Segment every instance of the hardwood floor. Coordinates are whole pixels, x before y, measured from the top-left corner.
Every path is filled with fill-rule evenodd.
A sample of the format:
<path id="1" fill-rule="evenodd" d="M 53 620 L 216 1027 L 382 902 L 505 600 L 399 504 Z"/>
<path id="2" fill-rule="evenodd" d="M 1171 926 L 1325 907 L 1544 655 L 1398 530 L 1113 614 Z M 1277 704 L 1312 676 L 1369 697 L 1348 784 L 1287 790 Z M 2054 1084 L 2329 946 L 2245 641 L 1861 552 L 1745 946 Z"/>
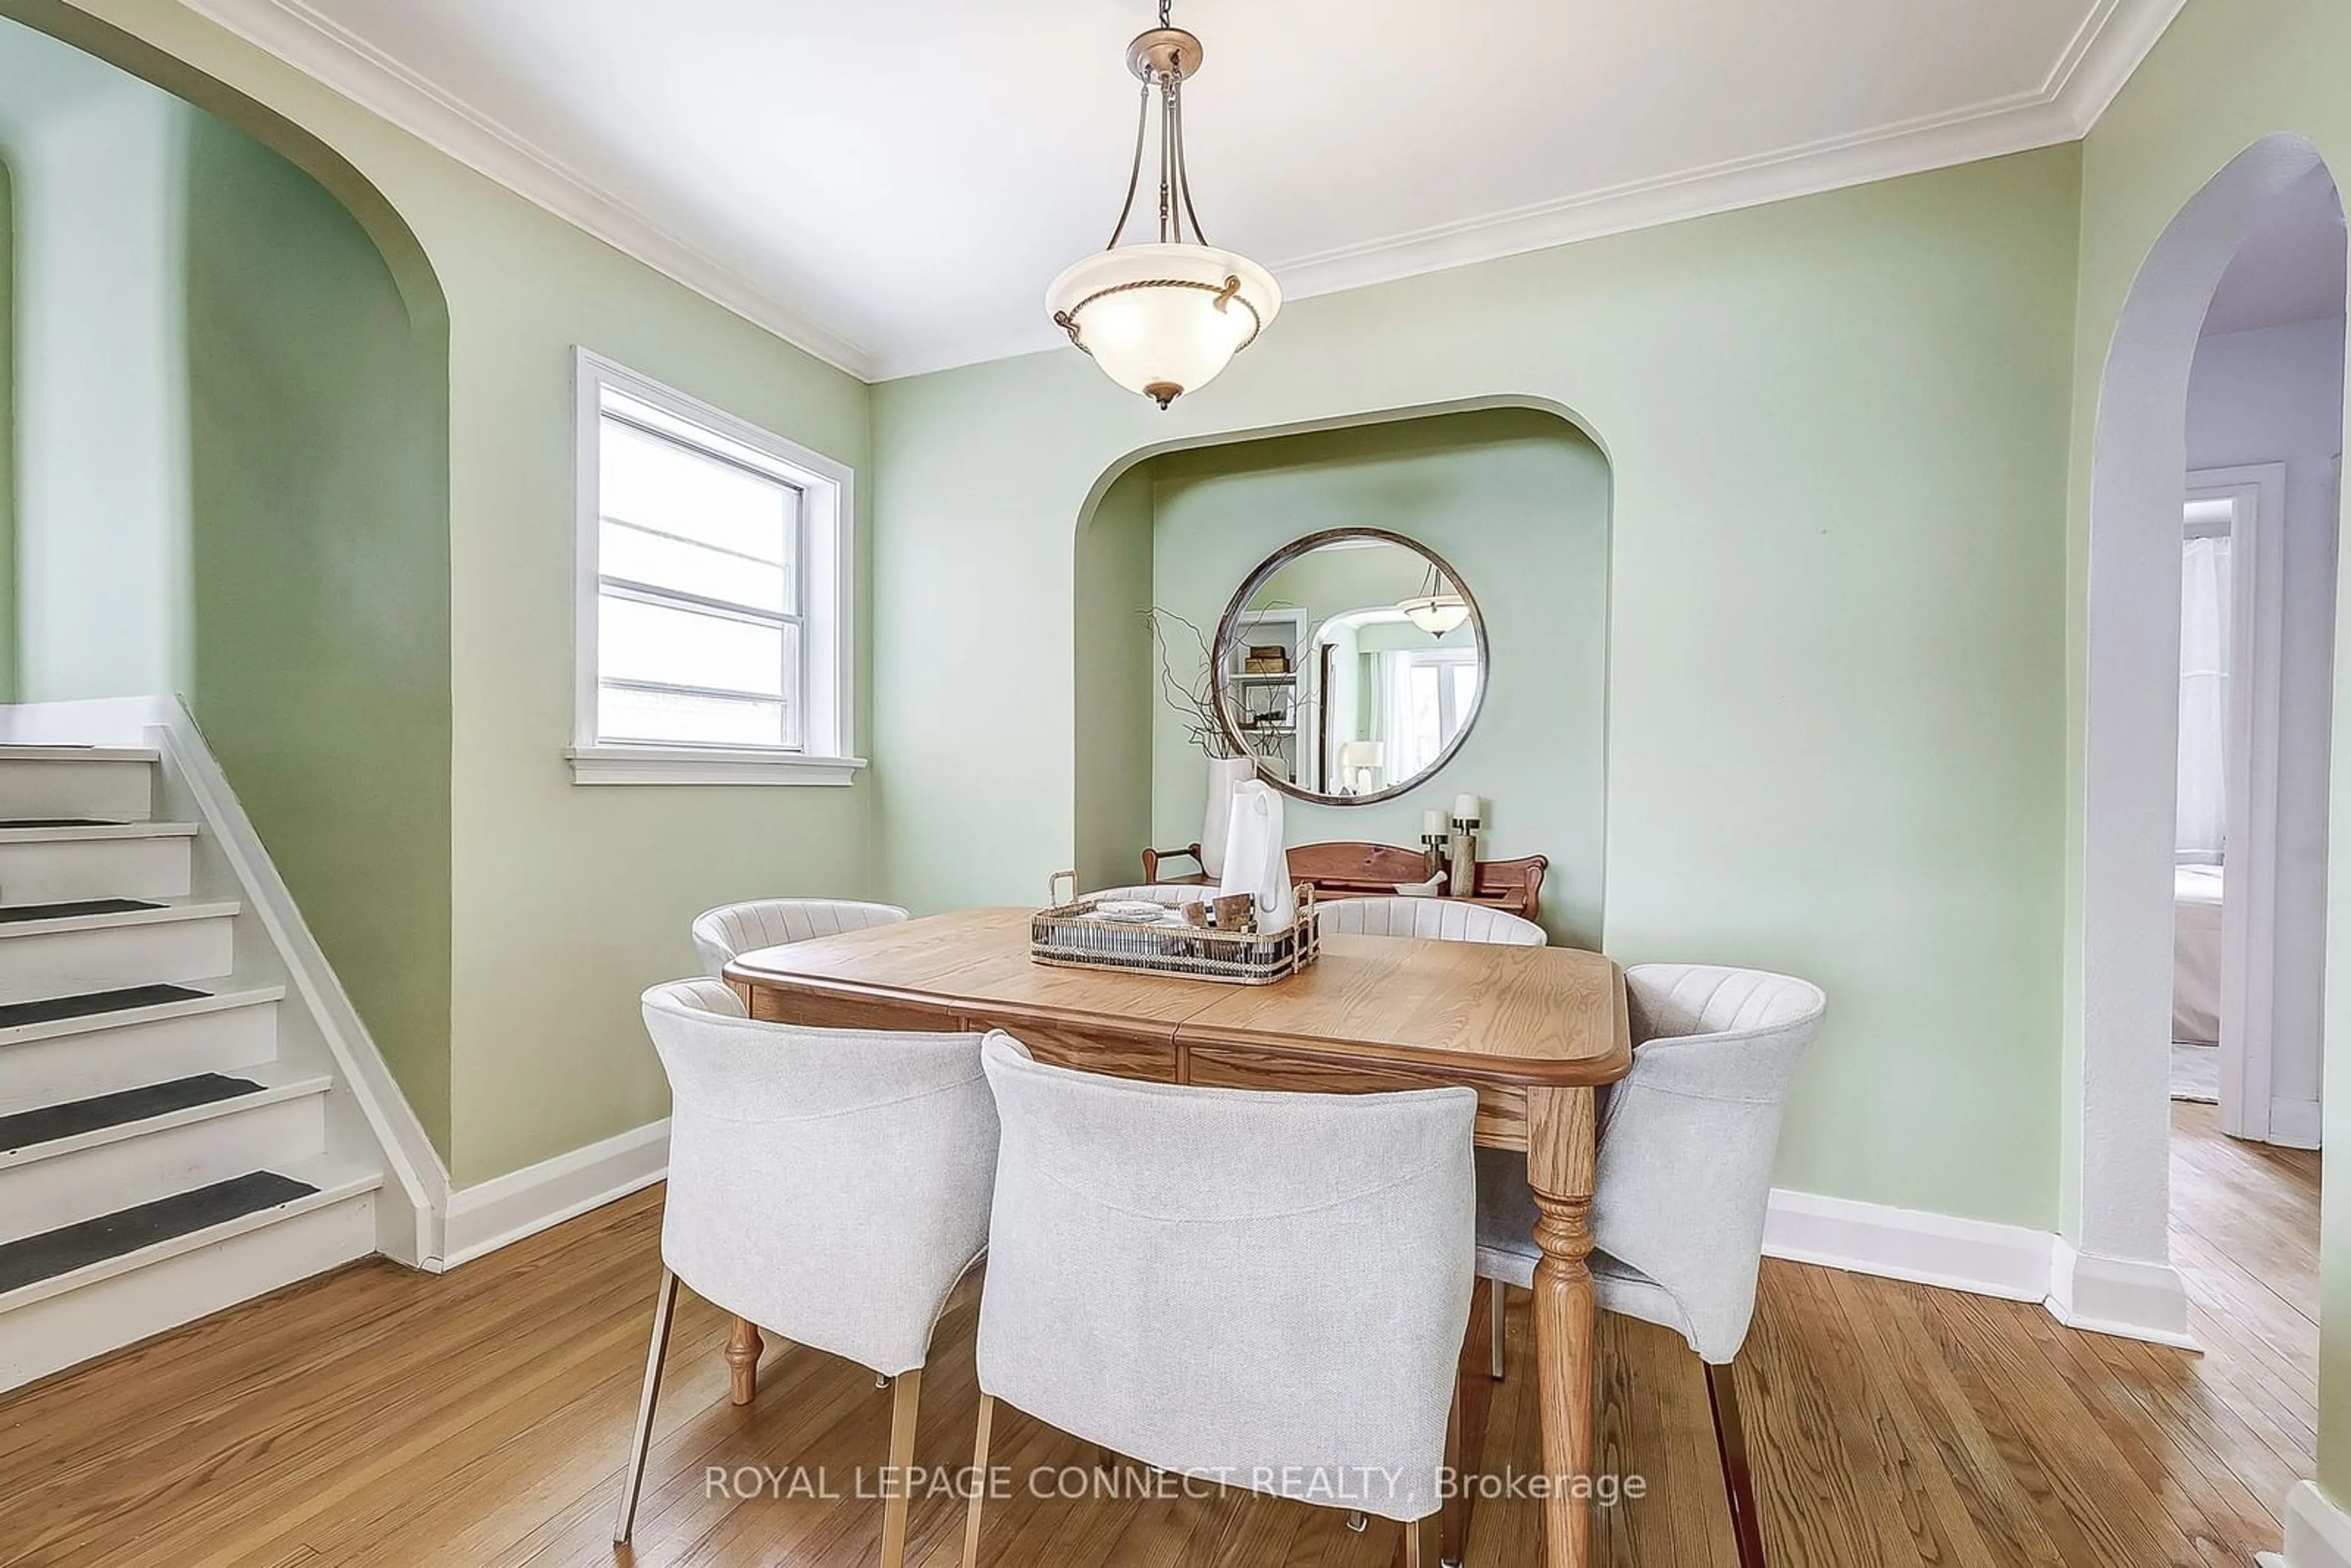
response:
<path id="1" fill-rule="evenodd" d="M 437 1279 L 370 1262 L 215 1318 L 0 1402 L 0 1562 L 116 1568 L 466 1568 L 496 1564 L 867 1564 L 877 1559 L 883 1510 L 855 1484 L 883 1460 L 893 1398 L 857 1368 L 771 1342 L 755 1406 L 726 1404 L 726 1318 L 684 1293 L 633 1553 L 609 1542 L 613 1491 L 633 1415 L 657 1270 L 658 1188 Z M 1774 1568 L 2245 1563 L 2279 1542 L 2277 1508 L 2309 1464 L 2314 1420 L 2316 1157 L 2231 1145 L 2188 1106 L 2175 1145 L 2179 1250 L 2194 1289 L 2203 1357 L 2065 1331 L 2038 1308 L 1771 1261 L 1739 1380 Z M 1735 1561 L 1698 1366 L 1673 1335 L 1612 1318 L 1602 1322 L 1599 1438 L 1605 1469 L 1646 1481 L 1646 1494 L 1599 1512 L 1603 1562 L 1624 1568 L 1730 1568 Z M 1349 1534 L 1340 1512 L 1232 1494 L 1140 1500 L 1033 1500 L 989 1508 L 984 1562 L 1144 1568 L 1387 1568 L 1398 1547 L 1393 1526 Z M 952 1469 L 968 1461 L 975 1406 L 969 1299 L 949 1312 L 925 1388 L 917 1464 Z M 1511 1377 L 1494 1392 L 1479 1452 L 1485 1472 L 1537 1469 L 1524 1296 L 1513 1297 Z M 1497 1500 L 1477 1505 L 1468 1560 L 1492 1568 L 1534 1562 L 1535 1506 Z M 1003 1409 L 991 1457 L 1012 1472 L 1092 1465 L 1092 1448 Z M 820 1467 L 833 1497 L 705 1496 L 707 1469 Z M 962 1504 L 942 1494 L 915 1503 L 909 1562 L 948 1568 L 961 1546 Z"/>

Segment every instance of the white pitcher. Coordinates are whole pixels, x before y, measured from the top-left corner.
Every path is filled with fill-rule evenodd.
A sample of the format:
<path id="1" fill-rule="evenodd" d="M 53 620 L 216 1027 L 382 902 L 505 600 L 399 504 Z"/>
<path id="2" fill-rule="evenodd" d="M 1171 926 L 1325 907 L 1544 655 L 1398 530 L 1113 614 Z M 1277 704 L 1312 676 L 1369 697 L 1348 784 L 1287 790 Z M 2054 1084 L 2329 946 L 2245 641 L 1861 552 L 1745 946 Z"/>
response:
<path id="1" fill-rule="evenodd" d="M 1220 896 L 1249 895 L 1254 898 L 1259 931 L 1270 934 L 1287 930 L 1295 921 L 1294 890 L 1287 869 L 1282 797 L 1261 779 L 1237 784 L 1232 792 L 1230 830 L 1225 845 Z"/>

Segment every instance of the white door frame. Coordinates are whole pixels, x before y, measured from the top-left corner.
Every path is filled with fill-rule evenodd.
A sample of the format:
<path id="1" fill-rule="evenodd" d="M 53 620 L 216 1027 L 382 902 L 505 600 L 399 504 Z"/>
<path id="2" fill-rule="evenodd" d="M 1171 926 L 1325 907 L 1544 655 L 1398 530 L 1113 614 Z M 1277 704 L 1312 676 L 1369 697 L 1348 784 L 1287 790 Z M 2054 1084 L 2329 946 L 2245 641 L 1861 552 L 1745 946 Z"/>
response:
<path id="1" fill-rule="evenodd" d="M 2231 699 L 2224 768 L 2226 808 L 2221 950 L 2219 1096 L 2221 1130 L 2234 1137 L 2266 1141 L 2270 1136 L 2275 1005 L 2274 947 L 2277 876 L 2280 702 L 2283 654 L 2283 549 L 2286 470 L 2280 463 L 2189 471 L 2186 499 L 2191 515 L 2200 504 L 2226 508 L 2230 522 L 2231 589 Z"/>

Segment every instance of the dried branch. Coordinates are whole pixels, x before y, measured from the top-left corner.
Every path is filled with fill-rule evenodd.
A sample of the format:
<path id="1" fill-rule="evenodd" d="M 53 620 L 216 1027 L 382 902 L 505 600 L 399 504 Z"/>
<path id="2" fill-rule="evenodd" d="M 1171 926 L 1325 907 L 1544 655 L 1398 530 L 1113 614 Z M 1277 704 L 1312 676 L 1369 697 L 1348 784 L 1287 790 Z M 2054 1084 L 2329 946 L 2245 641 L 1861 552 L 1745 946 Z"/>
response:
<path id="1" fill-rule="evenodd" d="M 1209 758 L 1228 758 L 1238 755 L 1217 716 L 1216 705 L 1216 674 L 1214 655 L 1207 637 L 1196 623 L 1171 611 L 1155 607 L 1141 612 L 1153 638 L 1158 658 L 1158 677 L 1162 697 L 1180 718 L 1189 742 Z M 1186 682 L 1176 674 L 1176 650 L 1170 645 L 1169 621 L 1188 633 L 1193 647 L 1186 659 L 1196 672 L 1192 681 Z"/>

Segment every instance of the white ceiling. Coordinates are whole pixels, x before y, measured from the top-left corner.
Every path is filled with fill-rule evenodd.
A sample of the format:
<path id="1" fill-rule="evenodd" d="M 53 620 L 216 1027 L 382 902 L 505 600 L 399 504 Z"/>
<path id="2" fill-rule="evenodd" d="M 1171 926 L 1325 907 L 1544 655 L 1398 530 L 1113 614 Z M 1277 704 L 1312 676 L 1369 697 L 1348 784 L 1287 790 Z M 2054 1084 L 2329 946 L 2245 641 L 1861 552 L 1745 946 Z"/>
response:
<path id="1" fill-rule="evenodd" d="M 862 376 L 892 375 L 1051 345 L 1041 290 L 1061 266 L 1102 243 L 1123 187 L 1135 103 L 1123 47 L 1156 16 L 1144 0 L 187 0 L 231 26 L 549 205 Z M 1203 37 L 1206 67 L 1186 95 L 1192 172 L 1209 237 L 1270 264 L 1294 297 L 2079 136 L 2184 0 L 1178 0 L 1175 19 Z"/>
<path id="2" fill-rule="evenodd" d="M 2223 276 L 2207 316 L 2202 331 L 2209 335 L 2344 319 L 2351 279 L 2346 275 L 2346 223 L 2337 190 L 2325 169 L 2314 170 L 2282 198 L 2276 211 L 2248 240 Z"/>

